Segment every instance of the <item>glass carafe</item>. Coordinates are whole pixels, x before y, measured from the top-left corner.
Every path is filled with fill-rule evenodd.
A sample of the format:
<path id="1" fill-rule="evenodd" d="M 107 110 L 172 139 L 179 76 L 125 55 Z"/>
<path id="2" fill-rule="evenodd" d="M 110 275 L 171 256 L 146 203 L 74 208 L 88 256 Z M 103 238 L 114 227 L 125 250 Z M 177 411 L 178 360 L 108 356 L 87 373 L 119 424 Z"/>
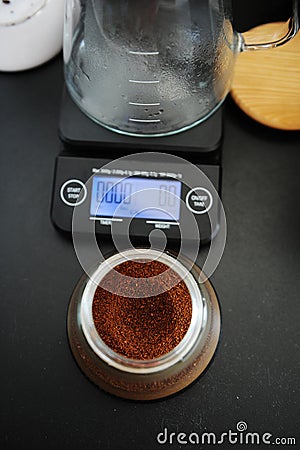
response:
<path id="1" fill-rule="evenodd" d="M 264 37 L 261 42 L 250 42 L 233 29 L 231 0 L 66 0 L 64 44 L 65 80 L 71 97 L 83 112 L 96 122 L 116 132 L 136 136 L 165 136 L 189 129 L 205 120 L 219 108 L 229 91 L 236 57 L 239 52 L 254 49 L 275 47 L 288 41 L 298 30 L 297 3 L 293 2 L 292 17 L 283 25 L 278 25 L 278 34 Z"/>

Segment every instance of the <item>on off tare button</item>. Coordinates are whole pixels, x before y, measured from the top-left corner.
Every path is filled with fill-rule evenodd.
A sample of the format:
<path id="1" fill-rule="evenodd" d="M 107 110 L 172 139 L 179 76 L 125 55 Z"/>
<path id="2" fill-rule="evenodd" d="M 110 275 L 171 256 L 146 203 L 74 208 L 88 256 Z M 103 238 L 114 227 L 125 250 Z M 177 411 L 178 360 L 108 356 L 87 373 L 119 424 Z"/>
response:
<path id="1" fill-rule="evenodd" d="M 61 186 L 60 193 L 61 200 L 67 205 L 70 206 L 77 206 L 81 204 L 85 201 L 87 195 L 87 191 L 86 187 L 83 182 L 77 179 L 71 179 L 67 181 Z M 82 194 L 80 200 L 78 200 L 80 196 L 80 195 L 82 191 Z"/>
<path id="2" fill-rule="evenodd" d="M 206 188 L 200 187 L 195 187 L 189 191 L 186 197 L 186 202 L 187 208 L 195 214 L 204 214 L 208 212 L 211 208 L 213 204 L 213 199 L 212 195 Z"/>

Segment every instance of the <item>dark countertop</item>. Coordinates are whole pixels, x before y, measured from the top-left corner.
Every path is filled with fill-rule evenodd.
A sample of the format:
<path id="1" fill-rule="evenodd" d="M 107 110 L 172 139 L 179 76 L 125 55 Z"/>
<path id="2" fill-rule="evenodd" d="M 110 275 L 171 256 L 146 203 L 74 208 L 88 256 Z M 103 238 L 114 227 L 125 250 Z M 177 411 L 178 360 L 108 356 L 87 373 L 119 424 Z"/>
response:
<path id="1" fill-rule="evenodd" d="M 38 69 L 16 74 L 0 74 L 0 114 L 2 206 L 1 223 L 1 311 L 0 322 L 1 344 L 1 448 L 18 449 L 153 449 L 157 447 L 156 436 L 166 427 L 171 432 L 213 432 L 218 434 L 236 429 L 236 422 L 245 421 L 250 432 L 271 433 L 274 437 L 296 437 L 299 441 L 299 366 L 300 268 L 299 233 L 300 225 L 299 202 L 300 134 L 267 129 L 249 119 L 227 98 L 225 110 L 223 198 L 228 224 L 228 239 L 223 259 L 212 279 L 221 303 L 223 315 L 222 336 L 216 356 L 206 373 L 188 389 L 171 398 L 150 403 L 129 402 L 104 393 L 87 380 L 77 367 L 69 350 L 66 334 L 66 311 L 71 292 L 82 272 L 70 241 L 55 231 L 50 220 L 50 201 L 55 158 L 59 150 L 57 131 L 60 100 L 63 82 L 61 56 Z"/>

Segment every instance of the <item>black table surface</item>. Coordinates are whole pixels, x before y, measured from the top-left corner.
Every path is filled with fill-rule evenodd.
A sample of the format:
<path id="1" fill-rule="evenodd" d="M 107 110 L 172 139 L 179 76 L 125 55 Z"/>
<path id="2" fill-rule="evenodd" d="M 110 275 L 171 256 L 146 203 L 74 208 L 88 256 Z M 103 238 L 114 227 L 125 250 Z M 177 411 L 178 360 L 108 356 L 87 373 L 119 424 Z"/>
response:
<path id="1" fill-rule="evenodd" d="M 216 356 L 206 372 L 186 390 L 170 398 L 149 403 L 126 401 L 105 393 L 89 382 L 77 367 L 69 350 L 66 332 L 66 315 L 69 297 L 82 272 L 71 242 L 54 229 L 50 220 L 50 203 L 55 158 L 59 150 L 57 128 L 63 80 L 61 54 L 42 67 L 22 73 L 0 74 L 1 198 L 1 304 L 0 322 L 1 344 L 0 396 L 1 420 L 1 448 L 52 449 L 153 449 L 163 446 L 157 443 L 157 434 L 166 428 L 169 433 L 213 432 L 219 436 L 222 432 L 235 431 L 237 422 L 245 421 L 250 432 L 273 434 L 271 441 L 278 437 L 295 437 L 299 440 L 299 370 L 300 264 L 299 239 L 300 222 L 299 205 L 300 133 L 268 129 L 250 120 L 228 98 L 225 105 L 224 124 L 224 151 L 223 198 L 228 224 L 228 237 L 224 256 L 212 279 L 220 300 L 223 315 L 221 340 Z"/>

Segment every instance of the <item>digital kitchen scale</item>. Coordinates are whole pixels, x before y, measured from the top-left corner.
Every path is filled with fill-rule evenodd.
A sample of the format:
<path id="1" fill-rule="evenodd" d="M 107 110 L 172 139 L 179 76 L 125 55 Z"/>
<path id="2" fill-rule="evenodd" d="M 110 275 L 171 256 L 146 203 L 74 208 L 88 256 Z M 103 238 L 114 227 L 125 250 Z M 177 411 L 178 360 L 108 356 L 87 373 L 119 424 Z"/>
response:
<path id="1" fill-rule="evenodd" d="M 52 221 L 59 230 L 70 233 L 72 229 L 72 220 L 74 208 L 81 208 L 82 232 L 89 232 L 93 229 L 97 236 L 110 237 L 112 226 L 115 234 L 121 236 L 129 231 L 132 239 L 145 239 L 155 229 L 163 230 L 169 242 L 178 242 L 183 234 L 186 239 L 194 239 L 190 229 L 192 221 L 196 223 L 199 230 L 201 242 L 209 242 L 218 230 L 219 198 L 221 183 L 222 111 L 221 109 L 201 124 L 187 131 L 172 136 L 164 137 L 142 138 L 126 136 L 113 132 L 95 123 L 80 111 L 65 91 L 62 104 L 59 131 L 62 147 L 56 161 L 51 212 Z M 131 154 L 129 158 L 123 157 Z"/>

